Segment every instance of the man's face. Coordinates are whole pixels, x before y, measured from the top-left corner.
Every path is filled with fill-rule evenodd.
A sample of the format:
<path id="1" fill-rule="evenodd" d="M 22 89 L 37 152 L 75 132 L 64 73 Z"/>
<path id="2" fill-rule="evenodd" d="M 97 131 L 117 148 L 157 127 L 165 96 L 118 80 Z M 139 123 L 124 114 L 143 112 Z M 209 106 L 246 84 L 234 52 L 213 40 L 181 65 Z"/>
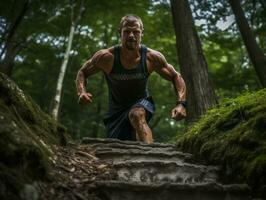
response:
<path id="1" fill-rule="evenodd" d="M 136 20 L 128 20 L 124 22 L 121 31 L 121 37 L 122 45 L 128 49 L 129 50 L 134 50 L 138 48 L 140 44 L 142 35 L 142 31 L 140 25 L 140 23 Z"/>

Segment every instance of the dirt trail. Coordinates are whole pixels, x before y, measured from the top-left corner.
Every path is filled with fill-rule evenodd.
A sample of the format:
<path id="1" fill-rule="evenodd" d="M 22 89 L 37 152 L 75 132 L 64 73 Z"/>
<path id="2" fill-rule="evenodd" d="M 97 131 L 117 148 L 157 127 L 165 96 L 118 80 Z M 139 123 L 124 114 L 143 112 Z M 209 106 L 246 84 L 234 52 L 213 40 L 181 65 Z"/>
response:
<path id="1" fill-rule="evenodd" d="M 87 145 L 77 144 L 69 144 L 65 147 L 55 147 L 56 151 L 55 160 L 53 168 L 50 174 L 50 180 L 38 184 L 37 188 L 39 188 L 40 198 L 42 200 L 54 200 L 52 199 L 61 200 L 100 200 L 94 190 L 90 185 L 96 181 L 101 180 L 116 179 L 116 175 L 112 169 L 112 165 L 98 158 L 94 155 L 94 151 L 96 151 Z M 29 195 L 31 200 L 36 200 L 31 197 L 35 195 Z"/>

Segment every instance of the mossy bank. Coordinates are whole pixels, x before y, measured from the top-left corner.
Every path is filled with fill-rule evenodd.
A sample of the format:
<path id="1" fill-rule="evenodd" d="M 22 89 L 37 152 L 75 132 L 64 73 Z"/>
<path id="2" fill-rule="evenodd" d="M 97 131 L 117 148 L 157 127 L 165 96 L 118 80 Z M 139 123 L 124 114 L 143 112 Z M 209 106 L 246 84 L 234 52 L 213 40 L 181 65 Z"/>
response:
<path id="1" fill-rule="evenodd" d="M 246 182 L 256 190 L 265 190 L 266 180 L 266 88 L 257 92 L 249 93 L 234 99 L 227 100 L 218 107 L 211 110 L 189 129 L 184 135 L 177 138 L 177 145 L 180 150 L 192 153 L 194 154 L 195 158 L 209 164 L 218 165 L 222 167 L 221 176 L 224 182 Z"/>
<path id="2" fill-rule="evenodd" d="M 0 153 L 1 157 L 0 162 L 0 199 L 21 199 L 30 192 L 34 192 L 34 183 L 39 180 L 46 179 L 48 174 L 50 164 L 53 162 L 53 145 L 56 145 L 66 143 L 67 138 L 69 138 L 64 127 L 53 120 L 50 116 L 43 112 L 35 102 L 28 96 L 23 93 L 15 83 L 2 73 L 0 73 Z"/>

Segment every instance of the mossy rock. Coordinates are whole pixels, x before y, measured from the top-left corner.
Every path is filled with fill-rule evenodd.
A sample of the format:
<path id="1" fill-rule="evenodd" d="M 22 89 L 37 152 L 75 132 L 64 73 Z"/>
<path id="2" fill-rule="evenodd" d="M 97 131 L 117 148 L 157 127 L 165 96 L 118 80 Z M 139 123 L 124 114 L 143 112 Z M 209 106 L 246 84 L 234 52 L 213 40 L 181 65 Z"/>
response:
<path id="1" fill-rule="evenodd" d="M 222 168 L 222 172 L 221 177 L 224 182 L 246 182 L 254 188 L 260 187 L 266 184 L 266 88 L 257 92 L 245 94 L 237 98 L 227 100 L 218 107 L 211 110 L 196 123 L 183 135 L 177 138 L 177 145 L 180 150 L 193 153 L 196 158 L 208 164 L 220 165 Z"/>
<path id="2" fill-rule="evenodd" d="M 25 184 L 29 184 L 47 177 L 50 165 L 53 160 L 53 145 L 59 145 L 66 142 L 69 138 L 65 128 L 41 110 L 39 106 L 27 95 L 10 79 L 4 74 L 0 73 L 0 153 L 1 157 L 0 164 L 0 199 L 21 199 L 20 193 Z"/>

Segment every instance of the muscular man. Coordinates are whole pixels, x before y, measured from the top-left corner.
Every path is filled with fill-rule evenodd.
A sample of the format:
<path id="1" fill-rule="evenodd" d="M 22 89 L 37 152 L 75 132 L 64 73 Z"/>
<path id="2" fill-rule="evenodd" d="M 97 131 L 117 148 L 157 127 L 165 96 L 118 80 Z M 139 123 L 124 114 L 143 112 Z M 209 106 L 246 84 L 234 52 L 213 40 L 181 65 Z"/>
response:
<path id="1" fill-rule="evenodd" d="M 153 142 L 152 132 L 148 125 L 149 122 L 155 109 L 153 101 L 148 92 L 147 85 L 147 81 L 150 74 L 155 71 L 165 79 L 171 81 L 174 86 L 177 97 L 177 102 L 171 113 L 173 119 L 180 120 L 186 116 L 186 89 L 184 81 L 179 73 L 169 64 L 161 53 L 152 49 L 148 48 L 141 44 L 141 39 L 143 35 L 143 24 L 140 18 L 134 15 L 126 15 L 121 20 L 119 28 L 119 32 L 121 39 L 121 44 L 106 49 L 100 50 L 94 54 L 92 58 L 87 61 L 78 72 L 76 80 L 77 92 L 79 99 L 79 103 L 84 104 L 92 102 L 92 94 L 86 91 L 86 79 L 97 72 L 102 71 L 105 75 L 109 90 L 109 110 L 104 120 L 107 131 L 107 137 L 112 138 L 117 138 L 123 140 L 136 140 L 151 143 Z"/>

